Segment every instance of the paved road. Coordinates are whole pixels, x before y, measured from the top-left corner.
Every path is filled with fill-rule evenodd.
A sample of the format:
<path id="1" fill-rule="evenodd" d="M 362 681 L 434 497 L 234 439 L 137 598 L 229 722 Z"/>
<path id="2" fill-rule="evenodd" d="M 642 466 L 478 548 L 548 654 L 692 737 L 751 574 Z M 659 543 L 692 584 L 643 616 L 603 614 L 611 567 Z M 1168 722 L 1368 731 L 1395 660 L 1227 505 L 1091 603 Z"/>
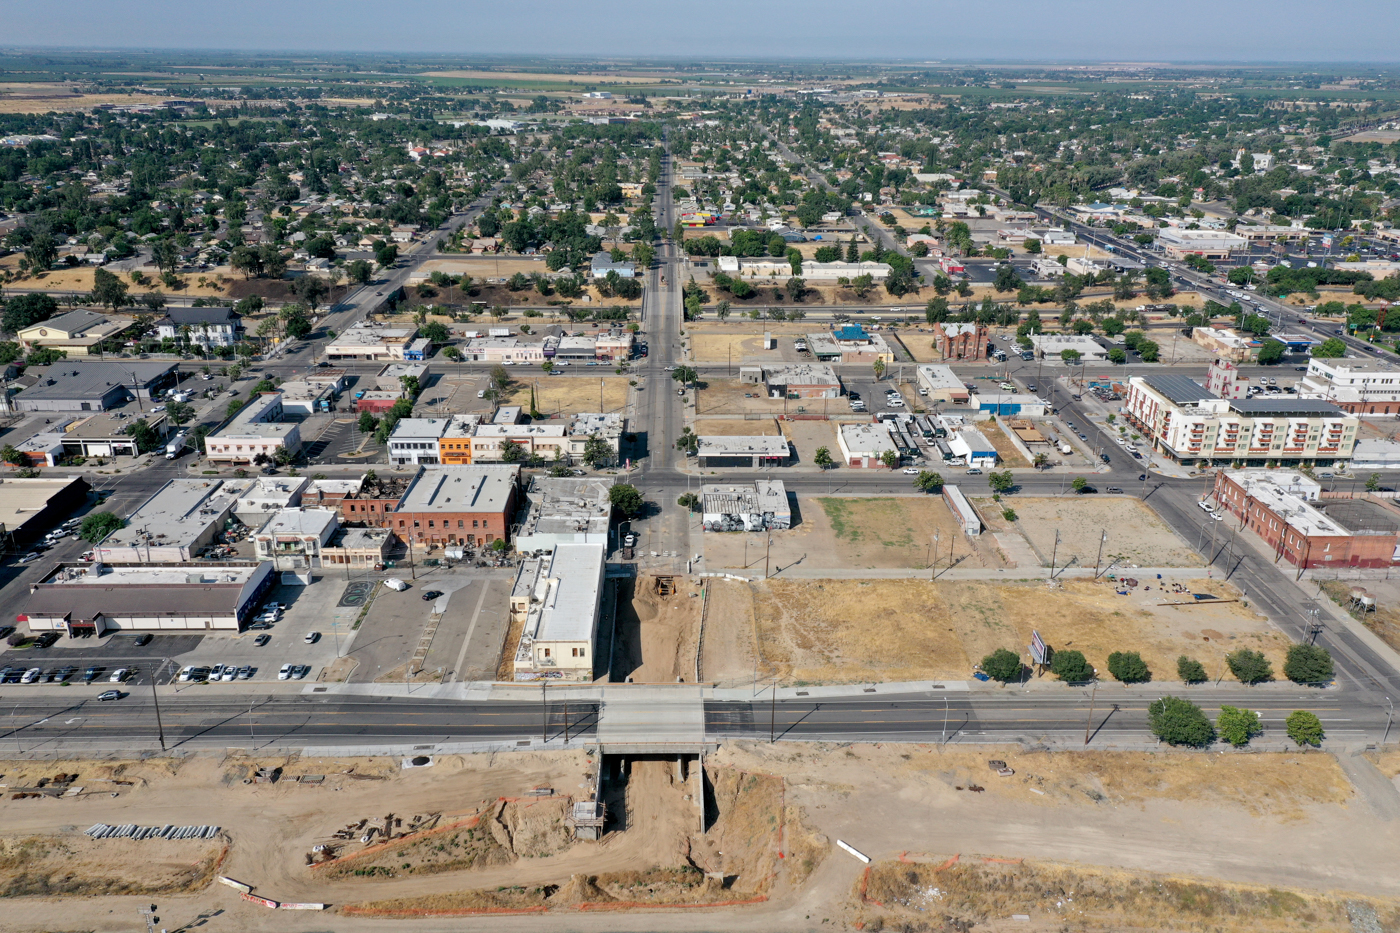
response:
<path id="1" fill-rule="evenodd" d="M 937 691 L 869 698 L 783 698 L 774 703 L 761 692 L 752 702 L 705 702 L 706 733 L 713 739 L 769 736 L 787 740 L 874 741 L 1048 742 L 1081 744 L 1087 722 L 1092 743 L 1122 746 L 1152 741 L 1146 727 L 1146 707 L 1159 694 L 1155 688 L 1106 685 L 1091 698 L 1089 689 L 1071 687 L 937 695 Z M 545 735 L 552 740 L 562 737 L 566 711 L 564 703 L 464 702 L 385 696 L 366 697 L 289 695 L 209 696 L 210 687 L 189 687 L 177 692 L 162 687 L 160 714 L 168 748 L 244 746 L 250 742 L 259 747 L 394 746 L 465 742 L 525 742 Z M 146 689 L 136 689 L 119 702 L 103 703 L 92 699 L 37 697 L 0 705 L 0 752 L 38 753 L 157 744 L 155 705 Z M 1223 703 L 1260 711 L 1267 732 L 1263 741 L 1282 741 L 1283 718 L 1297 708 L 1318 714 L 1331 742 L 1350 744 L 1379 741 L 1386 727 L 1385 711 L 1342 690 L 1310 690 L 1282 685 L 1260 688 L 1218 687 L 1174 688 L 1199 703 L 1212 719 Z M 570 736 L 585 737 L 595 733 L 598 703 L 574 701 L 567 708 Z"/>

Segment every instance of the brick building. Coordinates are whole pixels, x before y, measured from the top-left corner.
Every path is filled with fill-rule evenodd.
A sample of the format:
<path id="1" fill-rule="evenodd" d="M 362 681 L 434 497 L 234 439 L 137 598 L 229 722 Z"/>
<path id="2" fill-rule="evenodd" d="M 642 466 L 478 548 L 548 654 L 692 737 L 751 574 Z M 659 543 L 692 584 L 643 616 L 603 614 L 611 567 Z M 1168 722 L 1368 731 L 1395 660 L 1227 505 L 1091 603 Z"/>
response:
<path id="1" fill-rule="evenodd" d="M 935 326 L 935 346 L 942 360 L 985 360 L 987 355 L 988 337 L 987 327 L 983 324 L 946 322 Z"/>
<path id="2" fill-rule="evenodd" d="M 1221 508 L 1241 521 L 1243 528 L 1258 535 L 1276 557 L 1302 570 L 1322 567 L 1387 568 L 1397 563 L 1397 539 L 1400 535 L 1400 512 L 1371 498 L 1321 499 L 1321 484 L 1299 472 L 1273 470 L 1217 471 L 1213 493 Z"/>

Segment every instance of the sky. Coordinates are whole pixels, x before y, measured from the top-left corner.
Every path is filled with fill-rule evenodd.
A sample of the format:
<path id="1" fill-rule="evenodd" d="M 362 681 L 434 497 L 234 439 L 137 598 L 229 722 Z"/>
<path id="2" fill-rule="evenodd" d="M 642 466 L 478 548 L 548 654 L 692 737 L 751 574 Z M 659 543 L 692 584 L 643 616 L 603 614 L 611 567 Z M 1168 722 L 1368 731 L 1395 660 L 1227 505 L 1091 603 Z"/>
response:
<path id="1" fill-rule="evenodd" d="M 1394 0 L 1353 0 L 1340 7 L 1318 0 L 865 0 L 707 0 L 701 3 L 625 0 L 149 0 L 0 0 L 0 42 L 9 47 L 190 49 L 572 56 L 576 57 L 979 60 L 1011 61 L 1400 62 L 1400 20 Z"/>

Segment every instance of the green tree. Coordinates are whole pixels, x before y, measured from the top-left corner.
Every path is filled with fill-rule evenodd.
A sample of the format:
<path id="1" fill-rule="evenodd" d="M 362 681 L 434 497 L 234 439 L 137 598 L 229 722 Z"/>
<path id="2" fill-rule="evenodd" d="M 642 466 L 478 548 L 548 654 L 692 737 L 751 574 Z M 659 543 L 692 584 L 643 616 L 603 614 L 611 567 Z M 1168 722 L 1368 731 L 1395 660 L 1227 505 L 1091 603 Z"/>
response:
<path id="1" fill-rule="evenodd" d="M 1071 488 L 1078 494 L 1082 493 L 1085 488 L 1089 485 L 1087 481 L 1083 476 L 1077 477 L 1071 482 Z"/>
<path id="2" fill-rule="evenodd" d="M 881 380 L 887 368 L 885 362 L 880 359 L 876 359 L 872 365 L 873 372 L 877 381 Z"/>
<path id="3" fill-rule="evenodd" d="M 1203 683 L 1208 679 L 1203 665 L 1198 661 L 1183 655 L 1178 657 L 1177 666 L 1178 678 L 1185 683 L 1192 684 Z"/>
<path id="4" fill-rule="evenodd" d="M 1295 683 L 1308 684 L 1326 683 L 1332 680 L 1334 675 L 1333 663 L 1328 650 L 1319 646 L 1305 644 L 1294 644 L 1289 647 L 1283 670 L 1286 677 Z"/>
<path id="5" fill-rule="evenodd" d="M 1024 283 L 1011 265 L 1003 262 L 997 267 L 993 286 L 996 291 L 1001 292 L 1013 291 L 1019 289 Z"/>
<path id="6" fill-rule="evenodd" d="M 1007 649 L 999 648 L 982 659 L 980 667 L 989 677 L 1004 683 L 1020 679 L 1022 675 L 1022 663 L 1019 655 Z"/>
<path id="7" fill-rule="evenodd" d="M 893 469 L 899 464 L 900 460 L 899 454 L 893 450 L 885 450 L 880 457 L 881 464 L 889 469 Z"/>
<path id="8" fill-rule="evenodd" d="M 45 272 L 50 269 L 57 258 L 58 247 L 55 238 L 47 232 L 40 232 L 25 247 L 24 254 L 29 263 L 30 269 L 36 274 Z"/>
<path id="9" fill-rule="evenodd" d="M 634 486 L 629 484 L 615 484 L 609 488 L 609 498 L 611 505 L 627 518 L 631 518 L 640 512 L 644 504 L 643 498 L 639 490 Z"/>
<path id="10" fill-rule="evenodd" d="M 124 519 L 109 511 L 88 514 L 79 526 L 79 537 L 86 541 L 96 544 L 118 529 L 125 527 L 126 523 Z"/>
<path id="11" fill-rule="evenodd" d="M 1258 716 L 1254 711 L 1223 705 L 1218 716 L 1216 725 L 1219 736 L 1235 747 L 1243 747 L 1255 736 L 1262 734 L 1263 729 Z"/>
<path id="12" fill-rule="evenodd" d="M 1115 364 L 1121 365 L 1126 363 L 1127 355 L 1124 349 L 1117 347 L 1111 347 L 1108 352 L 1109 361 Z"/>
<path id="13" fill-rule="evenodd" d="M 284 446 L 279 446 L 274 453 L 273 458 L 274 462 L 280 466 L 285 466 L 293 462 L 296 456 L 291 450 Z"/>
<path id="14" fill-rule="evenodd" d="M 1276 339 L 1270 338 L 1263 343 L 1259 351 L 1257 360 L 1260 365 L 1275 365 L 1282 361 L 1285 355 L 1286 349 L 1285 345 Z"/>
<path id="15" fill-rule="evenodd" d="M 318 276 L 312 275 L 302 275 L 292 281 L 290 291 L 304 303 L 314 312 L 321 302 L 329 292 L 329 286 L 326 280 Z"/>
<path id="16" fill-rule="evenodd" d="M 94 286 L 91 292 L 90 296 L 93 303 L 107 307 L 114 311 L 130 303 L 126 285 L 119 277 L 105 269 L 99 267 L 94 273 Z"/>
<path id="17" fill-rule="evenodd" d="M 190 404 L 181 402 L 172 402 L 167 405 L 166 415 L 174 425 L 182 425 L 190 420 L 195 415 L 195 409 Z"/>
<path id="18" fill-rule="evenodd" d="M 232 418 L 243 406 L 243 401 L 238 399 L 233 399 L 228 402 L 226 410 L 226 418 Z"/>
<path id="19" fill-rule="evenodd" d="M 0 324 L 6 331 L 13 333 L 45 320 L 57 314 L 59 307 L 57 300 L 47 293 L 36 292 L 15 295 L 5 300 L 3 314 L 0 314 Z"/>
<path id="20" fill-rule="evenodd" d="M 511 385 L 511 380 L 509 372 L 504 366 L 497 364 L 491 370 L 489 376 L 490 383 L 492 387 L 499 395 L 504 394 Z"/>
<path id="21" fill-rule="evenodd" d="M 501 461 L 505 463 L 517 463 L 525 459 L 526 455 L 523 445 L 509 439 L 505 439 L 501 444 L 500 450 L 501 456 Z"/>
<path id="22" fill-rule="evenodd" d="M 1287 736 L 1300 746 L 1307 745 L 1318 747 L 1325 736 L 1322 725 L 1318 717 L 1313 713 L 1301 710 L 1292 712 L 1286 719 Z"/>
<path id="23" fill-rule="evenodd" d="M 450 333 L 447 327 L 443 323 L 434 321 L 426 324 L 419 328 L 419 335 L 429 340 L 435 344 L 445 344 L 450 338 Z"/>
<path id="24" fill-rule="evenodd" d="M 990 487 L 994 492 L 1001 493 L 1008 493 L 1015 487 L 1015 478 L 1013 473 L 1009 469 L 1002 471 L 993 471 L 988 474 L 988 482 Z"/>
<path id="25" fill-rule="evenodd" d="M 590 436 L 585 443 L 582 460 L 595 469 L 611 465 L 616 461 L 617 453 L 611 445 L 596 433 Z"/>
<path id="26" fill-rule="evenodd" d="M 834 461 L 831 455 L 828 447 L 822 446 L 815 451 L 813 461 L 815 465 L 824 470 L 833 465 Z"/>
<path id="27" fill-rule="evenodd" d="M 1206 747 L 1216 739 L 1215 729 L 1199 706 L 1187 700 L 1171 696 L 1165 696 L 1149 704 L 1148 709 L 1150 729 L 1156 737 L 1172 745 L 1183 745 L 1195 747 Z"/>
<path id="28" fill-rule="evenodd" d="M 1050 669 L 1060 680 L 1079 683 L 1089 681 L 1094 678 L 1094 671 L 1080 651 L 1072 649 L 1054 651 L 1052 659 Z"/>
<path id="29" fill-rule="evenodd" d="M 26 366 L 35 367 L 51 365 L 67 357 L 67 351 L 51 347 L 40 347 L 31 351 L 26 360 Z"/>
<path id="30" fill-rule="evenodd" d="M 1273 679 L 1272 667 L 1266 657 L 1260 652 L 1248 649 L 1241 649 L 1227 655 L 1226 661 L 1231 673 L 1242 683 L 1251 685 Z"/>
<path id="31" fill-rule="evenodd" d="M 152 260 L 160 271 L 164 273 L 173 273 L 178 265 L 180 257 L 179 248 L 172 238 L 163 237 L 156 240 L 152 246 Z"/>
<path id="32" fill-rule="evenodd" d="M 677 501 L 678 505 L 684 508 L 688 511 L 695 511 L 699 507 L 701 500 L 696 494 L 688 492 L 680 496 Z"/>
<path id="33" fill-rule="evenodd" d="M 1374 492 L 1379 490 L 1381 483 L 1381 474 L 1372 472 L 1368 477 L 1364 488 L 1369 492 Z"/>
<path id="34" fill-rule="evenodd" d="M 366 285 L 371 281 L 373 274 L 373 267 L 367 260 L 358 259 L 351 262 L 345 267 L 350 280 L 360 285 Z"/>
<path id="35" fill-rule="evenodd" d="M 1160 353 L 1160 346 L 1154 341 L 1144 339 L 1139 341 L 1136 348 L 1142 361 L 1150 363 L 1159 361 Z"/>
<path id="36" fill-rule="evenodd" d="M 362 411 L 359 416 L 357 426 L 359 431 L 366 434 L 374 432 L 378 426 L 378 420 L 371 411 Z"/>
<path id="37" fill-rule="evenodd" d="M 1071 349 L 1063 349 L 1060 354 L 1062 361 L 1072 365 L 1078 363 L 1083 355 L 1079 351 Z"/>
<path id="38" fill-rule="evenodd" d="M 687 366 L 678 366 L 671 372 L 671 378 L 683 386 L 688 385 L 692 385 L 698 380 L 698 373 L 694 368 Z"/>
<path id="39" fill-rule="evenodd" d="M 1318 358 L 1343 358 L 1347 351 L 1347 346 L 1340 338 L 1332 337 L 1325 340 L 1319 345 L 1313 348 L 1312 356 Z"/>
<path id="40" fill-rule="evenodd" d="M 1123 683 L 1141 683 L 1150 681 L 1152 674 L 1138 652 L 1112 652 L 1108 658 L 1108 668 L 1113 677 Z"/>
<path id="41" fill-rule="evenodd" d="M 11 444 L 7 444 L 0 448 L 0 460 L 11 465 L 26 466 L 29 462 L 25 455 Z"/>
<path id="42" fill-rule="evenodd" d="M 128 430 L 135 441 L 138 453 L 147 453 L 160 446 L 160 437 L 144 418 L 136 421 Z"/>
<path id="43" fill-rule="evenodd" d="M 677 440 L 675 445 L 677 449 L 682 451 L 689 455 L 694 455 L 698 450 L 698 436 L 692 432 L 691 428 L 685 426 L 681 435 Z"/>
<path id="44" fill-rule="evenodd" d="M 944 484 L 943 479 L 939 473 L 931 471 L 920 471 L 914 481 L 914 486 L 921 491 L 927 493 L 936 493 L 941 492 Z"/>

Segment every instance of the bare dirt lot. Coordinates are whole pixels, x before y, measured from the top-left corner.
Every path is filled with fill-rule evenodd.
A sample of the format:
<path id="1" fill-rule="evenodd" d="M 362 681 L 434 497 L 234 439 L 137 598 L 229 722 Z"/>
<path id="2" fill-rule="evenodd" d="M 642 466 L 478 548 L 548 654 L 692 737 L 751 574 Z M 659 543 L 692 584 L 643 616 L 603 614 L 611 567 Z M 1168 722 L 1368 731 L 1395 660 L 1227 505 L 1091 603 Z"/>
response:
<path id="1" fill-rule="evenodd" d="M 736 436 L 740 437 L 753 436 L 775 436 L 782 433 L 775 418 L 740 419 L 703 417 L 696 420 L 692 427 L 693 432 L 700 436 Z"/>
<path id="2" fill-rule="evenodd" d="M 553 377 L 541 374 L 519 379 L 504 400 L 504 404 L 520 405 L 528 411 L 531 398 L 531 388 L 535 388 L 535 403 L 538 410 L 547 417 L 577 412 L 619 412 L 625 407 L 629 385 L 627 378 L 618 376 L 580 377 L 569 376 Z"/>
<path id="3" fill-rule="evenodd" d="M 691 334 L 692 358 L 698 362 L 719 363 L 732 361 L 736 366 L 741 363 L 749 364 L 759 362 L 779 362 L 785 359 L 781 349 L 763 350 L 763 331 L 751 334 L 729 334 L 707 333 Z"/>
<path id="4" fill-rule="evenodd" d="M 1392 648 L 1400 652 L 1400 612 L 1396 608 L 1400 603 L 1400 584 L 1387 580 L 1370 580 L 1351 582 L 1334 580 L 1330 581 L 1319 581 L 1322 591 L 1336 603 L 1351 614 Z M 1375 611 L 1364 613 L 1350 609 L 1350 592 L 1357 584 L 1377 598 Z"/>
<path id="5" fill-rule="evenodd" d="M 796 462 L 800 464 L 813 465 L 817 448 L 826 447 L 834 463 L 840 462 L 840 454 L 837 442 L 837 425 L 830 421 L 784 421 L 779 425 L 795 451 Z"/>
<path id="6" fill-rule="evenodd" d="M 643 574 L 619 585 L 616 652 L 612 665 L 612 676 L 621 681 L 630 675 L 637 683 L 675 683 L 680 676 L 688 682 L 695 679 L 695 656 L 700 620 L 700 600 L 692 597 L 699 589 L 684 585 L 668 597 L 657 594 L 655 575 Z"/>
<path id="7" fill-rule="evenodd" d="M 885 498 L 800 498 L 791 529 L 773 533 L 768 557 L 773 572 L 791 566 L 838 569 L 928 567 L 932 561 L 936 534 L 945 564 L 955 535 L 961 539 L 956 547 L 956 555 L 968 560 L 969 545 L 941 497 Z M 762 569 L 766 550 L 770 546 L 766 535 L 713 532 L 703 535 L 706 564 L 710 569 Z M 968 566 L 999 566 L 993 553 L 978 549 Z"/>
<path id="8" fill-rule="evenodd" d="M 1121 597 L 1110 584 L 1076 580 L 1060 583 L 900 580 L 776 580 L 747 582 L 713 581 L 704 652 L 704 677 L 726 683 L 746 682 L 752 675 L 756 644 L 759 670 L 788 684 L 964 679 L 981 659 L 999 647 L 1019 651 L 1036 629 L 1053 648 L 1076 648 L 1101 671 L 1107 672 L 1107 655 L 1118 650 L 1138 650 L 1158 681 L 1175 680 L 1177 658 L 1184 654 L 1201 661 L 1212 678 L 1225 672 L 1224 655 L 1244 647 L 1262 651 L 1280 671 L 1289 642 L 1243 603 L 1218 601 L 1213 605 L 1163 606 L 1167 595 L 1139 590 Z M 1228 598 L 1239 594 L 1216 581 L 1196 580 L 1190 588 Z"/>
<path id="9" fill-rule="evenodd" d="M 1037 498 L 1014 496 L 997 503 L 989 499 L 977 499 L 974 503 L 990 530 L 996 533 L 1019 533 L 1028 539 L 1048 561 L 1058 532 L 1059 542 L 1056 564 L 1062 567 L 1073 559 L 1079 567 L 1094 567 L 1102 534 L 1106 531 L 1108 536 L 1103 548 L 1103 566 L 1119 558 L 1119 568 L 1201 566 L 1202 559 L 1145 505 L 1135 498 L 1099 495 L 1068 498 Z M 1002 519 L 1001 510 L 1007 507 L 1015 511 L 1017 520 L 1014 526 Z"/>

